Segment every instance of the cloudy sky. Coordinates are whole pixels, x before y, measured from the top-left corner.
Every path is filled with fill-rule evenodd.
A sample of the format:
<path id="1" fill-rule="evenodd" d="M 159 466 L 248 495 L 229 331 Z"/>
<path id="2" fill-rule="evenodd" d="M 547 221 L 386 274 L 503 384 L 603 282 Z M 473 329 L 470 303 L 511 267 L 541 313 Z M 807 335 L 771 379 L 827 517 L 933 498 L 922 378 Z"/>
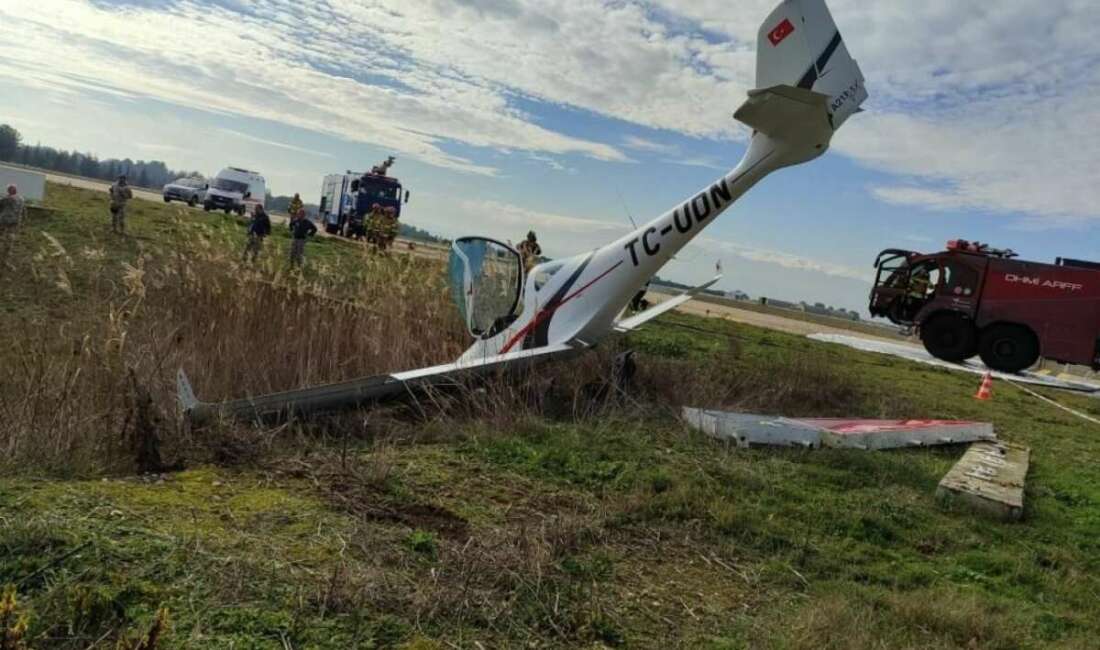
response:
<path id="1" fill-rule="evenodd" d="M 173 167 L 215 172 L 227 163 L 261 170 L 275 193 L 299 192 L 316 202 L 323 174 L 367 167 L 392 152 L 399 160 L 394 170 L 414 195 L 404 220 L 443 235 L 486 234 L 515 240 L 534 227 L 551 257 L 575 254 L 626 232 L 630 219 L 651 219 L 726 172 L 743 154 L 746 133 L 730 116 L 753 85 L 755 31 L 777 0 L 4 0 L 0 5 L 0 120 L 18 127 L 27 140 L 114 157 L 163 159 Z M 1029 258 L 1100 257 L 1100 8 L 1096 0 L 1003 0 L 981 3 L 952 0 L 829 0 L 833 14 L 866 78 L 871 98 L 838 135 L 827 157 L 775 174 L 753 190 L 661 274 L 682 281 L 702 281 L 722 259 L 727 289 L 864 310 L 874 254 L 887 246 L 931 250 L 958 236 L 1015 248 Z"/>

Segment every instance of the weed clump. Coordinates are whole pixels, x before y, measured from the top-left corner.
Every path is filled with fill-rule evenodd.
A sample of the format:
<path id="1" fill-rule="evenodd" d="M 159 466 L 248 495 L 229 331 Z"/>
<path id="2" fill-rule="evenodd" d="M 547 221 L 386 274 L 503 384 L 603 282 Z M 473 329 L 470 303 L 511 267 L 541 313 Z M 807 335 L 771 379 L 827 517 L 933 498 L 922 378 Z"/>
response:
<path id="1" fill-rule="evenodd" d="M 9 584 L 0 595 L 0 650 L 28 650 L 24 640 L 28 627 L 28 616 L 24 613 L 20 612 L 16 598 L 15 587 Z"/>

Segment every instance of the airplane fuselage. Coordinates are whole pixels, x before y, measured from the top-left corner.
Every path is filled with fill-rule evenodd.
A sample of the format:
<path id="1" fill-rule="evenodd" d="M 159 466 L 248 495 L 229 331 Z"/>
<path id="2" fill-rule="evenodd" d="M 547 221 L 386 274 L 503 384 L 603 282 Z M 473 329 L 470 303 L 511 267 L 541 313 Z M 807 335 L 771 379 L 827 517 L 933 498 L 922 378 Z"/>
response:
<path id="1" fill-rule="evenodd" d="M 741 163 L 724 176 L 659 217 L 615 241 L 596 250 L 566 259 L 545 263 L 534 268 L 526 277 L 521 314 L 503 332 L 475 341 L 461 359 L 471 360 L 544 347 L 548 345 L 573 342 L 594 345 L 612 332 L 616 320 L 633 296 L 667 263 L 708 225 L 757 182 L 770 172 L 820 155 L 824 149 L 808 148 L 803 140 L 787 141 L 756 132 Z"/>

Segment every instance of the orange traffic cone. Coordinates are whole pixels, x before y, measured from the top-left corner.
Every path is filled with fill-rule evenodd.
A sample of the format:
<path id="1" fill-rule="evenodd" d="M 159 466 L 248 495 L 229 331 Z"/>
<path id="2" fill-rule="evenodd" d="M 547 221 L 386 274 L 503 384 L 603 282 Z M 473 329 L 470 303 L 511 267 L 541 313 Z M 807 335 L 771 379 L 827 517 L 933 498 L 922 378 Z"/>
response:
<path id="1" fill-rule="evenodd" d="M 992 399 L 992 385 L 993 381 L 991 373 L 986 371 L 979 389 L 974 399 L 983 400 L 983 401 Z"/>

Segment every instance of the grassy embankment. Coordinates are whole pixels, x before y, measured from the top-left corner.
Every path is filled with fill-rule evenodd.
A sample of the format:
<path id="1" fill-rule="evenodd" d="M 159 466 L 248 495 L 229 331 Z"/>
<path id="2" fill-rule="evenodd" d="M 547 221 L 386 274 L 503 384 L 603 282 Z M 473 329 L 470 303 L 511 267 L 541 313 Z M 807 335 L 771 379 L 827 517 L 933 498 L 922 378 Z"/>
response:
<path id="1" fill-rule="evenodd" d="M 1100 631 L 1100 481 L 1095 470 L 1100 432 L 998 384 L 994 402 L 974 402 L 975 378 L 717 320 L 673 316 L 630 338 L 642 368 L 627 397 L 594 403 L 610 350 L 565 367 L 547 368 L 517 388 L 501 385 L 413 404 L 270 428 L 225 425 L 191 433 L 174 425 L 173 369 L 184 364 L 204 397 L 214 398 L 443 361 L 462 347 L 462 330 L 449 314 L 439 267 L 399 258 L 376 260 L 339 241 L 316 242 L 304 278 L 281 269 L 282 256 L 254 269 L 235 263 L 244 229 L 228 219 L 137 202 L 130 216 L 134 238 L 117 239 L 106 233 L 104 200 L 93 193 L 49 187 L 55 215 L 27 223 L 16 271 L 0 282 L 0 467 L 0 584 L 15 584 L 29 648 L 106 648 L 151 628 L 158 608 L 170 612 L 160 648 L 534 647 L 887 648 L 1092 648 Z M 1010 526 L 937 507 L 934 486 L 962 451 L 958 448 L 881 453 L 730 449 L 685 431 L 673 415 L 680 404 L 734 407 L 783 414 L 991 419 L 1003 438 L 1034 447 L 1026 522 Z M 135 478 L 135 463 L 152 435 L 166 464 L 182 462 L 184 470 Z M 1097 402 L 1058 395 L 1074 407 L 1100 415 Z"/>

